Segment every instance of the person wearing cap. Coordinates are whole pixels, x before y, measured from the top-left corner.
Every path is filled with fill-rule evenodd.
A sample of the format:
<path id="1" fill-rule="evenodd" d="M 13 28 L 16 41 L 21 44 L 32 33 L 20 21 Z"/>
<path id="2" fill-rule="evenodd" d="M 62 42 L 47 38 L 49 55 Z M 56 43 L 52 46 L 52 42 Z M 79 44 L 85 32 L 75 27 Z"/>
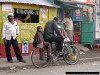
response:
<path id="1" fill-rule="evenodd" d="M 57 26 L 58 20 L 57 16 L 56 18 L 55 16 L 54 19 L 50 21 L 47 22 L 44 29 L 44 39 L 49 42 L 52 43 L 52 42 L 56 42 L 57 43 L 56 48 L 56 52 L 57 50 L 60 54 L 62 51 L 63 43 L 64 37 L 61 35 L 59 30 Z"/>
<path id="2" fill-rule="evenodd" d="M 20 50 L 18 46 L 18 44 L 17 37 L 19 33 L 19 29 L 18 25 L 16 21 L 14 21 L 13 13 L 8 13 L 7 19 L 9 19 L 4 23 L 2 33 L 2 37 L 4 41 L 6 54 L 7 60 L 8 62 L 13 63 L 13 61 L 10 51 L 10 46 L 12 45 L 14 49 L 14 51 L 18 61 L 21 62 L 25 62 L 27 61 L 23 60 L 23 57 L 21 55 Z"/>

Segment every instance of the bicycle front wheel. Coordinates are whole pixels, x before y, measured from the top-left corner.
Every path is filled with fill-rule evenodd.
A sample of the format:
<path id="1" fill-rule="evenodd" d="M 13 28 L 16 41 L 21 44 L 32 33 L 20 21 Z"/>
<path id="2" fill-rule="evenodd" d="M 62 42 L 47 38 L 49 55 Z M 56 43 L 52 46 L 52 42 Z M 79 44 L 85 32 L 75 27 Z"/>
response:
<path id="1" fill-rule="evenodd" d="M 77 48 L 75 47 L 77 46 L 71 45 L 70 46 L 71 50 L 72 48 L 73 53 L 72 54 L 68 53 L 68 52 L 68 49 L 70 48 L 65 47 L 62 49 L 66 52 L 67 52 L 67 53 L 65 53 L 64 52 L 63 57 L 66 63 L 70 65 L 76 64 L 78 62 L 79 58 L 79 52 Z"/>
<path id="2" fill-rule="evenodd" d="M 47 58 L 47 51 L 43 49 L 41 52 L 42 56 L 40 56 L 40 50 L 37 48 L 33 49 L 33 51 L 31 53 L 31 60 L 33 65 L 38 68 L 42 68 L 47 66 L 48 65 Z"/>

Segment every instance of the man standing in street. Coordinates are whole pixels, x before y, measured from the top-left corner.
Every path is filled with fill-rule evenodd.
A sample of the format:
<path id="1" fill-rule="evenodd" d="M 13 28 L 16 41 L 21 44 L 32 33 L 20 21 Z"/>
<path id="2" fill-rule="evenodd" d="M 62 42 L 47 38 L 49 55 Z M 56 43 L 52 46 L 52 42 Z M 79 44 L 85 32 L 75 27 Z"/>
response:
<path id="1" fill-rule="evenodd" d="M 24 63 L 27 61 L 23 60 L 23 59 L 21 55 L 20 50 L 18 46 L 18 44 L 17 37 L 19 33 L 19 29 L 18 25 L 16 21 L 14 21 L 14 18 L 13 13 L 8 13 L 7 19 L 9 19 L 4 23 L 3 28 L 2 34 L 5 46 L 6 55 L 7 59 L 8 62 L 13 63 L 13 61 L 10 51 L 10 49 L 11 43 L 14 49 L 14 51 L 18 61 L 20 62 L 24 62 Z"/>
<path id="2" fill-rule="evenodd" d="M 57 43 L 56 50 L 57 51 L 60 53 L 62 52 L 63 42 L 64 38 L 63 37 L 60 33 L 60 31 L 59 31 L 57 26 L 58 18 L 56 17 L 52 20 L 47 22 L 44 29 L 44 37 L 45 41 L 51 42 L 49 43 L 56 42 Z"/>
<path id="3" fill-rule="evenodd" d="M 65 26 L 66 28 L 65 29 L 67 33 L 69 38 L 71 39 L 69 40 L 73 40 L 73 22 L 71 18 L 69 13 L 68 12 L 65 16 L 65 17 L 62 22 Z"/>

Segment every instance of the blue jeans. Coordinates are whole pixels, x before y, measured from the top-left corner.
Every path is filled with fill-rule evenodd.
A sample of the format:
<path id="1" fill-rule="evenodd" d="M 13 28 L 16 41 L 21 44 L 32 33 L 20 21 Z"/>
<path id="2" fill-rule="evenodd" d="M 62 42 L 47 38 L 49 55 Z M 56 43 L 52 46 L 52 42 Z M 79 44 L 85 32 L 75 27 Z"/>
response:
<path id="1" fill-rule="evenodd" d="M 20 50 L 18 46 L 18 43 L 17 39 L 10 38 L 12 39 L 10 40 L 6 40 L 5 47 L 7 60 L 9 61 L 12 60 L 10 49 L 11 45 L 13 46 L 15 54 L 17 58 L 17 60 L 23 60 L 22 56 L 21 55 Z"/>

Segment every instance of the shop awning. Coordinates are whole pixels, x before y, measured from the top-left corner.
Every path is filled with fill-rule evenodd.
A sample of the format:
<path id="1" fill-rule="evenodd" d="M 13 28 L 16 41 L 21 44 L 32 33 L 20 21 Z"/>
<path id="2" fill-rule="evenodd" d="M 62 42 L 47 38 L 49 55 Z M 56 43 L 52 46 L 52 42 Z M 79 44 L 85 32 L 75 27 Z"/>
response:
<path id="1" fill-rule="evenodd" d="M 46 0 L 0 0 L 0 2 L 8 2 L 19 3 L 32 4 L 40 5 L 52 7 L 57 7 L 58 8 L 60 7 Z"/>

